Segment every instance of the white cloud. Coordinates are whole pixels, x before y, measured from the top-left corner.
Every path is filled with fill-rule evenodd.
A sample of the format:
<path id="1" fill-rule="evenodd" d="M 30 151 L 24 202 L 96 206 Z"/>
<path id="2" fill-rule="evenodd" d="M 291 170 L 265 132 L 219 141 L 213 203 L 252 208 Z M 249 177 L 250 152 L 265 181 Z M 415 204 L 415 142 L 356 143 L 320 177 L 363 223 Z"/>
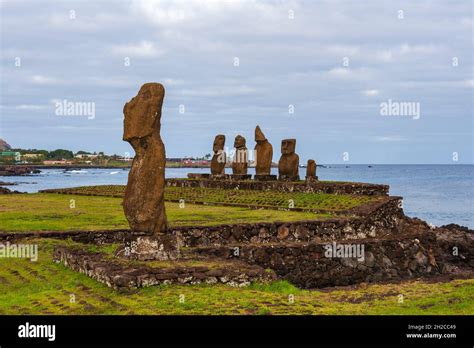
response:
<path id="1" fill-rule="evenodd" d="M 468 79 L 470 80 L 465 80 L 463 81 L 465 86 L 470 88 L 474 88 L 474 79 Z"/>
<path id="2" fill-rule="evenodd" d="M 99 103 L 105 119 L 110 122 L 109 131 L 97 137 L 88 136 L 91 148 L 103 146 L 113 149 L 122 147 L 121 134 L 110 129 L 122 126 L 119 116 L 124 103 L 134 96 L 142 83 L 152 81 L 162 82 L 167 89 L 165 109 L 175 114 L 178 104 L 186 104 L 186 117 L 173 119 L 195 122 L 182 127 L 172 127 L 171 118 L 165 117 L 163 132 L 168 143 L 179 137 L 180 142 L 170 147 L 172 155 L 180 156 L 193 149 L 196 155 L 208 150 L 208 140 L 202 149 L 196 144 L 198 136 L 207 139 L 218 132 L 232 133 L 243 118 L 272 125 L 269 136 L 277 139 L 287 136 L 287 128 L 300 132 L 300 155 L 304 158 L 321 145 L 310 131 L 317 124 L 318 133 L 327 134 L 329 129 L 337 132 L 337 136 L 329 137 L 331 148 L 336 149 L 339 141 L 346 147 L 357 147 L 368 157 L 382 151 L 385 145 L 401 145 L 400 157 L 404 143 L 392 134 L 400 134 L 410 140 L 427 137 L 428 132 L 443 129 L 448 134 L 471 127 L 472 100 L 472 20 L 469 15 L 472 6 L 466 2 L 446 3 L 441 0 L 434 0 L 428 5 L 403 0 L 395 6 L 376 1 L 366 2 L 290 0 L 133 0 L 114 2 L 71 0 L 65 3 L 7 1 L 2 8 L 1 20 L 7 34 L 2 39 L 3 103 L 2 126 L 12 130 L 12 136 L 25 143 L 42 144 L 60 137 L 59 132 L 45 138 L 40 132 L 25 137 L 25 127 L 34 130 L 41 111 L 34 110 L 54 97 L 73 101 L 94 100 Z M 374 101 L 386 94 L 394 97 L 423 101 L 427 114 L 422 129 L 411 123 L 387 122 L 371 117 L 378 111 Z M 445 136 L 434 147 L 410 152 L 413 162 L 418 152 L 443 153 L 442 148 L 449 148 L 453 137 Z M 295 104 L 298 127 L 294 127 L 294 118 L 281 117 L 289 104 Z M 355 131 L 371 143 L 368 148 L 351 138 L 354 132 L 347 124 L 357 127 Z M 459 139 L 459 151 L 472 154 L 470 138 Z M 398 8 L 406 9 L 406 19 L 401 21 L 396 18 Z M 240 57 L 241 66 L 237 68 L 231 64 L 234 56 Z M 22 68 L 13 66 L 15 57 L 22 57 Z M 131 57 L 131 67 L 123 67 L 123 57 Z M 453 68 L 451 60 L 454 55 L 459 58 L 459 65 Z M 79 127 L 74 138 L 79 139 L 86 135 Z M 70 20 L 69 9 L 76 9 L 76 19 Z M 321 161 L 332 161 L 328 150 Z M 342 65 L 346 55 L 350 60 L 348 68 Z M 294 20 L 287 17 L 290 9 L 294 10 Z M 17 115 L 28 117 L 28 121 L 16 119 Z M 74 137 L 66 137 L 63 142 L 70 143 Z M 451 122 L 454 116 L 459 122 Z"/>
<path id="3" fill-rule="evenodd" d="M 406 140 L 405 137 L 398 135 L 390 135 L 388 136 L 375 136 L 374 139 L 375 141 L 380 142 L 400 142 Z"/>
<path id="4" fill-rule="evenodd" d="M 165 50 L 157 48 L 155 44 L 151 41 L 141 40 L 138 44 L 134 44 L 116 45 L 112 47 L 112 52 L 117 55 L 130 57 L 149 58 L 155 58 L 161 56 L 165 53 Z"/>
<path id="5" fill-rule="evenodd" d="M 257 93 L 258 91 L 257 89 L 244 85 L 238 86 L 221 86 L 201 88 L 185 89 L 178 92 L 184 96 L 200 96 L 207 97 L 226 96 L 247 95 Z"/>
<path id="6" fill-rule="evenodd" d="M 163 84 L 166 86 L 175 86 L 182 85 L 184 84 L 184 80 L 178 79 L 169 78 L 165 78 L 164 80 L 163 78 Z"/>
<path id="7" fill-rule="evenodd" d="M 323 48 L 325 52 L 343 57 L 346 56 L 350 57 L 351 56 L 358 54 L 360 51 L 360 46 L 356 45 L 351 45 L 343 44 L 345 45 L 337 44 L 330 44 L 332 45 L 328 45 Z"/>
<path id="8" fill-rule="evenodd" d="M 46 106 L 42 105 L 26 104 L 22 104 L 17 106 L 16 105 L 15 109 L 20 110 L 41 110 L 46 108 Z"/>
<path id="9" fill-rule="evenodd" d="M 378 60 L 385 62 L 390 62 L 395 61 L 404 57 L 411 55 L 415 56 L 422 55 L 428 55 L 436 53 L 442 51 L 443 47 L 439 45 L 428 44 L 424 45 L 410 45 L 405 43 L 389 49 L 378 51 L 375 55 Z"/>
<path id="10" fill-rule="evenodd" d="M 339 68 L 334 68 L 326 72 L 326 75 L 331 78 L 341 79 L 345 79 L 362 80 L 368 79 L 372 76 L 370 69 L 364 68 L 360 68 L 356 69 L 337 67 Z"/>
<path id="11" fill-rule="evenodd" d="M 41 75 L 33 75 L 31 78 L 31 82 L 35 83 L 33 84 L 44 85 L 56 85 L 61 84 L 65 81 L 63 81 L 59 79 L 47 76 Z"/>
<path id="12" fill-rule="evenodd" d="M 371 89 L 367 90 L 363 90 L 362 92 L 365 96 L 372 97 L 370 96 L 375 96 L 379 95 L 379 90 L 375 89 Z"/>
<path id="13" fill-rule="evenodd" d="M 328 70 L 328 75 L 334 77 L 349 77 L 351 73 L 351 71 L 347 68 L 334 68 L 329 71 Z"/>
<path id="14" fill-rule="evenodd" d="M 396 84 L 399 86 L 405 88 L 474 88 L 474 79 L 464 79 L 462 80 L 422 80 L 416 81 L 414 80 L 402 81 Z"/>
<path id="15" fill-rule="evenodd" d="M 146 18 L 158 26 L 183 25 L 193 25 L 196 21 L 203 25 L 212 25 L 212 22 L 221 20 L 224 18 L 235 18 L 236 14 L 246 14 L 256 13 L 265 16 L 273 14 L 273 9 L 280 7 L 290 8 L 277 3 L 267 3 L 254 0 L 239 1 L 231 0 L 179 0 L 175 1 L 161 0 L 135 0 L 130 4 L 133 11 Z"/>

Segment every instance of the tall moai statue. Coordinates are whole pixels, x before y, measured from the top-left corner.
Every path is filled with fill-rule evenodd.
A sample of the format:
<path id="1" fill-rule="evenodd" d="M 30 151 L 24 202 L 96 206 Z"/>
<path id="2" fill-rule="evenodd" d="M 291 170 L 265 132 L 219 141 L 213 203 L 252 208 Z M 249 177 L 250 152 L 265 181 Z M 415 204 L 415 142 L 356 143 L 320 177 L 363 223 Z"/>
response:
<path id="1" fill-rule="evenodd" d="M 235 152 L 232 163 L 232 171 L 234 176 L 246 176 L 248 168 L 248 156 L 246 144 L 246 139 L 240 135 L 237 135 L 234 142 Z"/>
<path id="2" fill-rule="evenodd" d="M 213 145 L 213 150 L 214 154 L 211 161 L 211 175 L 225 175 L 226 155 L 224 151 L 225 139 L 225 135 L 219 134 L 215 138 Z"/>
<path id="3" fill-rule="evenodd" d="M 316 175 L 316 163 L 313 159 L 309 159 L 307 162 L 306 175 L 306 180 L 309 181 L 313 181 L 318 180 L 318 177 Z"/>
<path id="4" fill-rule="evenodd" d="M 255 180 L 275 180 L 276 176 L 270 175 L 273 155 L 273 147 L 268 141 L 258 125 L 257 125 L 255 129 L 255 139 L 256 143 L 255 150 L 256 161 L 255 165 L 256 171 Z"/>
<path id="5" fill-rule="evenodd" d="M 165 173 L 165 164 L 166 160 L 165 149 L 160 133 L 161 110 L 165 93 L 164 87 L 158 83 L 146 83 L 140 89 L 137 95 L 124 105 L 124 129 L 123 140 L 129 142 L 135 151 L 135 156 L 129 174 L 123 202 L 124 212 L 132 230 L 146 232 L 155 235 L 165 232 L 167 228 L 167 221 L 164 203 Z"/>
<path id="6" fill-rule="evenodd" d="M 280 158 L 278 167 L 279 171 L 279 180 L 288 180 L 295 181 L 299 180 L 298 170 L 299 168 L 299 156 L 295 152 L 296 143 L 296 139 L 283 139 L 281 145 L 281 152 L 282 154 Z"/>

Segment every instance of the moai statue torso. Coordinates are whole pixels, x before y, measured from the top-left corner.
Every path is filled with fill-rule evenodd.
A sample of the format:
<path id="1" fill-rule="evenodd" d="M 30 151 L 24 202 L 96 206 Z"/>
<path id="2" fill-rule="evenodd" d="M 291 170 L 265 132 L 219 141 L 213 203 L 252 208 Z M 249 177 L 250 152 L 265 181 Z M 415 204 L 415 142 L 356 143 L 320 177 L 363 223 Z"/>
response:
<path id="1" fill-rule="evenodd" d="M 296 139 L 283 139 L 281 145 L 281 150 L 282 154 L 279 161 L 279 179 L 284 180 L 299 180 L 298 170 L 299 166 L 299 156 L 295 152 L 296 143 Z"/>
<path id="2" fill-rule="evenodd" d="M 245 138 L 239 135 L 237 135 L 234 142 L 235 153 L 232 164 L 232 170 L 234 175 L 247 175 L 248 164 L 248 160 L 246 142 Z"/>
<path id="3" fill-rule="evenodd" d="M 156 83 L 146 83 L 140 89 L 137 95 L 124 105 L 124 129 L 123 140 L 129 142 L 135 151 L 135 156 L 129 174 L 123 202 L 124 212 L 132 230 L 158 234 L 166 231 L 167 223 L 164 202 L 165 172 L 165 148 L 160 135 L 160 126 L 161 112 L 165 91 L 163 85 Z"/>
<path id="4" fill-rule="evenodd" d="M 224 151 L 225 139 L 225 135 L 220 134 L 216 136 L 213 145 L 213 150 L 214 154 L 211 161 L 211 175 L 222 175 L 225 173 L 226 155 Z"/>
<path id="5" fill-rule="evenodd" d="M 256 163 L 256 175 L 270 175 L 273 153 L 273 148 L 272 146 L 265 137 L 265 136 L 258 125 L 255 130 L 255 140 L 257 143 L 255 147 Z"/>
<path id="6" fill-rule="evenodd" d="M 307 163 L 306 174 L 306 180 L 315 180 L 317 179 L 316 172 L 316 163 L 314 160 L 310 159 Z"/>

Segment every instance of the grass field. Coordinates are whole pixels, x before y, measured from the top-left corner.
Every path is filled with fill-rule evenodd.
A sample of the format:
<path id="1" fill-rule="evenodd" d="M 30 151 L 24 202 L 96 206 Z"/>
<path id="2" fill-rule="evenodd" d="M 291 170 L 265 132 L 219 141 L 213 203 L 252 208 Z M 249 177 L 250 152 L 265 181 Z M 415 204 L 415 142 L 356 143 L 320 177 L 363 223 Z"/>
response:
<path id="1" fill-rule="evenodd" d="M 200 203 L 229 204 L 271 208 L 276 209 L 287 209 L 291 208 L 332 212 L 344 211 L 366 203 L 374 202 L 384 198 L 375 196 L 349 195 L 340 195 L 321 193 L 285 192 L 248 190 L 227 190 L 215 188 L 183 187 L 166 187 L 165 192 L 165 201 L 178 201 L 182 199 L 186 202 L 195 203 Z M 122 185 L 100 185 L 98 186 L 90 186 L 53 190 L 59 192 L 82 195 L 92 195 L 122 197 L 126 187 Z"/>
<path id="2" fill-rule="evenodd" d="M 19 195 L 0 195 L 0 231 L 56 231 L 117 229 L 128 228 L 128 224 L 125 218 L 121 204 L 122 198 L 90 196 L 76 196 L 57 194 L 23 194 Z M 291 211 L 265 210 L 256 210 L 247 208 L 186 204 L 181 209 L 178 203 L 166 202 L 166 212 L 170 226 L 181 226 L 204 225 L 209 226 L 223 224 L 280 221 L 288 221 L 322 219 L 329 218 L 331 214 Z"/>
<path id="3" fill-rule="evenodd" d="M 422 281 L 412 281 L 396 284 L 361 285 L 356 287 L 335 288 L 326 290 L 301 290 L 284 281 L 279 281 L 265 285 L 254 284 L 246 288 L 234 288 L 224 285 L 178 285 L 158 286 L 141 289 L 131 293 L 119 293 L 85 275 L 73 271 L 60 264 L 52 263 L 52 248 L 59 243 L 69 243 L 63 240 L 29 240 L 30 243 L 39 243 L 39 259 L 35 262 L 23 259 L 2 259 L 0 263 L 0 314 L 207 314 L 211 315 L 232 314 L 391 314 L 468 314 L 474 313 L 474 280 L 458 280 L 442 283 L 429 283 Z"/>
<path id="4" fill-rule="evenodd" d="M 362 284 L 358 286 L 315 290 L 300 290 L 284 280 L 268 284 L 253 284 L 246 288 L 233 288 L 227 285 L 176 285 L 154 286 L 127 293 L 120 293 L 95 280 L 52 261 L 53 247 L 60 244 L 73 245 L 71 240 L 43 239 L 24 239 L 20 242 L 38 244 L 40 258 L 35 262 L 24 259 L 0 258 L 0 314 L 207 314 L 211 315 L 230 314 L 397 314 L 470 314 L 474 312 L 474 279 L 446 281 L 436 283 L 419 280 L 403 282 L 398 284 Z M 57 194 L 0 195 L 0 231 L 54 231 L 111 229 L 128 228 L 121 205 L 122 198 Z M 334 215 L 291 211 L 261 210 L 233 207 L 197 205 L 186 203 L 184 208 L 180 208 L 178 203 L 166 202 L 166 208 L 170 226 L 214 225 L 244 222 L 325 219 Z M 117 245 L 96 246 L 80 244 L 81 248 L 112 253 Z M 212 265 L 202 261 L 188 260 L 189 265 Z M 170 267 L 169 263 L 154 261 L 153 267 Z"/>

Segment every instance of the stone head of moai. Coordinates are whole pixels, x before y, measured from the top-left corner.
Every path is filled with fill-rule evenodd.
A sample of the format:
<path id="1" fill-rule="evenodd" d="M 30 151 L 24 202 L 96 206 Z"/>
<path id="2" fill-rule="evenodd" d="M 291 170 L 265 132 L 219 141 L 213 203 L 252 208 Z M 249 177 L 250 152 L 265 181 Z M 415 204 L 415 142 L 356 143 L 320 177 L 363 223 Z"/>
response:
<path id="1" fill-rule="evenodd" d="M 225 135 L 220 134 L 215 137 L 213 145 L 213 150 L 214 154 L 211 160 L 211 175 L 222 175 L 225 173 L 226 155 L 224 151 L 225 139 Z"/>
<path id="2" fill-rule="evenodd" d="M 281 152 L 283 155 L 287 155 L 295 153 L 296 145 L 296 139 L 283 139 L 281 143 Z"/>
<path id="3" fill-rule="evenodd" d="M 279 179 L 284 180 L 290 180 L 294 181 L 299 180 L 298 170 L 299 166 L 299 156 L 295 152 L 296 143 L 296 139 L 283 139 L 281 145 L 281 150 L 282 154 L 280 158 L 278 167 L 279 171 Z"/>
<path id="4" fill-rule="evenodd" d="M 307 179 L 316 177 L 316 162 L 312 159 L 307 160 L 306 176 Z"/>
<path id="5" fill-rule="evenodd" d="M 161 116 L 161 110 L 165 93 L 163 85 L 156 83 L 145 83 L 140 89 L 137 95 L 124 105 L 123 112 L 125 116 L 124 121 L 124 127 L 123 140 L 129 142 L 135 150 L 140 149 L 139 143 L 138 142 L 145 139 L 155 133 L 159 134 L 161 126 L 160 122 Z"/>
<path id="6" fill-rule="evenodd" d="M 255 129 L 255 141 L 258 143 L 262 143 L 268 140 L 266 138 L 265 136 L 258 125 L 257 125 Z"/>
<path id="7" fill-rule="evenodd" d="M 255 129 L 255 139 L 256 143 L 255 150 L 255 160 L 256 176 L 263 176 L 270 175 L 273 153 L 273 148 L 266 138 L 259 126 L 257 125 Z"/>
<path id="8" fill-rule="evenodd" d="M 240 135 L 236 135 L 234 143 L 234 147 L 236 148 L 232 163 L 232 171 L 234 175 L 247 175 L 248 163 L 248 157 L 245 138 Z"/>
<path id="9" fill-rule="evenodd" d="M 216 136 L 213 143 L 213 149 L 214 153 L 217 153 L 224 150 L 225 140 L 225 135 L 219 134 L 220 135 L 216 135 Z"/>
<path id="10" fill-rule="evenodd" d="M 244 148 L 246 145 L 246 139 L 242 136 L 241 135 L 237 135 L 235 138 L 234 143 L 234 147 L 237 148 Z"/>

